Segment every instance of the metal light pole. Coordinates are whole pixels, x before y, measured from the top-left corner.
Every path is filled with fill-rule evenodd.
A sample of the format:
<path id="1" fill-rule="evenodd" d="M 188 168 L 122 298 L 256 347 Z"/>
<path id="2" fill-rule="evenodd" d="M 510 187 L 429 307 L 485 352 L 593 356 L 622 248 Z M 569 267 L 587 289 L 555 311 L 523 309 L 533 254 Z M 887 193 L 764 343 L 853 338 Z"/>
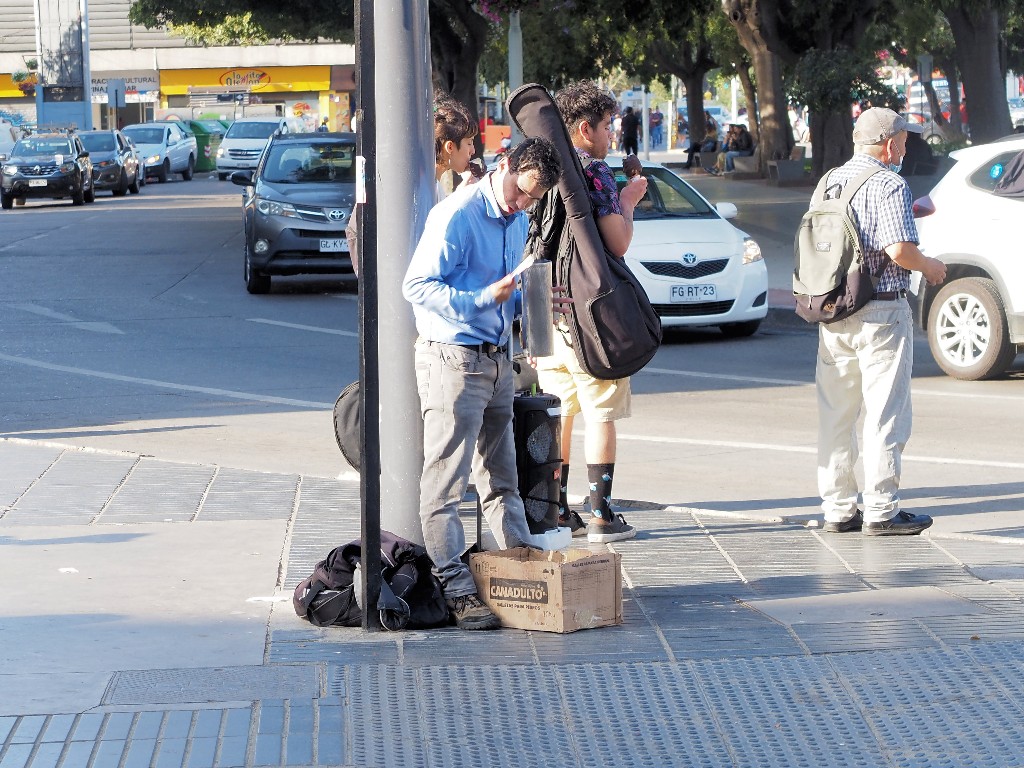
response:
<path id="1" fill-rule="evenodd" d="M 520 11 L 511 11 L 509 15 L 508 50 L 509 90 L 513 91 L 523 84 L 523 63 L 522 32 L 520 24 Z M 511 139 L 514 146 L 524 137 L 513 122 Z"/>

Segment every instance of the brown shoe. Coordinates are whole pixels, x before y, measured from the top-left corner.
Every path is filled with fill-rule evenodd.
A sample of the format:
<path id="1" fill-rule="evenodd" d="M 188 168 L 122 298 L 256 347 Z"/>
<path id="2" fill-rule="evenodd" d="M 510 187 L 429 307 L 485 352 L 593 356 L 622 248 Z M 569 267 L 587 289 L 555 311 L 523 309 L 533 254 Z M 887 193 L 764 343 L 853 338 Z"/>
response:
<path id="1" fill-rule="evenodd" d="M 474 594 L 470 594 L 447 599 L 446 602 L 458 628 L 466 630 L 491 630 L 501 628 L 500 619 Z"/>

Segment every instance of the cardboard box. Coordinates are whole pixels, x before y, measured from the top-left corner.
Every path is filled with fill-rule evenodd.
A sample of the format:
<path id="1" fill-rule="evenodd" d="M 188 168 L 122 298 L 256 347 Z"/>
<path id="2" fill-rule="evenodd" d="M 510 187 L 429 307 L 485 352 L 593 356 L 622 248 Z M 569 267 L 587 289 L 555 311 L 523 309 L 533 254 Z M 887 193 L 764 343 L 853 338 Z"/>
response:
<path id="1" fill-rule="evenodd" d="M 471 554 L 470 565 L 480 597 L 500 619 L 504 627 L 562 633 L 622 623 L 621 555 L 611 552 L 595 553 L 588 550 L 576 549 L 544 552 L 524 547 L 499 551 Z"/>

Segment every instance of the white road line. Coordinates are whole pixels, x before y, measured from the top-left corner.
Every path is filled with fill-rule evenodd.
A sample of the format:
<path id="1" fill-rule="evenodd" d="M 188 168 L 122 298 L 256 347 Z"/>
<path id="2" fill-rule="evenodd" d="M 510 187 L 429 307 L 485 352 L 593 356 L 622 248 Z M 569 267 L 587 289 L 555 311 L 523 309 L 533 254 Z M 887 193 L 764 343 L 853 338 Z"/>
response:
<path id="1" fill-rule="evenodd" d="M 110 323 L 91 321 L 82 321 L 72 316 L 57 312 L 35 304 L 25 303 L 10 305 L 15 308 L 27 312 L 63 322 L 80 329 L 100 333 L 124 335 L 123 331 Z"/>
<path id="2" fill-rule="evenodd" d="M 747 376 L 701 372 L 672 369 L 646 367 L 639 374 L 651 374 L 726 381 L 745 383 L 809 388 L 814 386 L 814 382 Z M 983 400 L 1002 400 L 1014 402 L 1024 401 L 1024 391 L 1021 395 L 1005 394 L 992 394 L 981 392 L 962 392 L 926 389 L 912 386 L 913 395 L 947 398 L 976 399 Z M 985 386 L 985 383 L 975 383 L 978 387 Z"/>
<path id="3" fill-rule="evenodd" d="M 335 404 L 285 398 L 214 388 L 202 387 L 109 373 L 94 370 L 48 363 L 32 359 L 0 354 L 0 361 L 23 365 L 36 368 L 73 374 L 108 380 L 138 384 L 177 391 L 212 395 L 233 399 L 314 409 L 332 409 Z"/>
<path id="4" fill-rule="evenodd" d="M 359 334 L 355 332 L 290 323 L 258 318 L 249 318 L 248 321 L 251 322 L 308 331 L 358 338 Z"/>
<path id="5" fill-rule="evenodd" d="M 629 441 L 709 447 L 734 448 L 734 449 L 768 451 L 813 455 L 817 454 L 817 449 L 812 447 L 767 443 L 759 443 L 739 441 L 704 440 L 698 439 L 644 435 L 632 435 L 619 433 L 616 439 Z M 1024 463 L 923 456 L 906 454 L 902 457 L 904 461 L 922 463 L 1024 470 Z"/>

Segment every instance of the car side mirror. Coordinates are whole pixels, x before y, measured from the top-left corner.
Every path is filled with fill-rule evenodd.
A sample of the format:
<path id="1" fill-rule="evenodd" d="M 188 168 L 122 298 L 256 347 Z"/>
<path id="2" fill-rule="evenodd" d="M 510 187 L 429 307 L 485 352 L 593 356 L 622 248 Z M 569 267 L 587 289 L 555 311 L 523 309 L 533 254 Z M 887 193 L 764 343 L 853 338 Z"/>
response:
<path id="1" fill-rule="evenodd" d="M 230 179 L 233 184 L 244 187 L 254 187 L 255 185 L 252 179 L 252 172 L 247 170 L 240 170 L 232 173 Z"/>
<path id="2" fill-rule="evenodd" d="M 85 150 L 87 151 L 83 151 L 81 155 L 82 158 L 88 158 L 90 155 L 89 151 Z"/>
<path id="3" fill-rule="evenodd" d="M 738 210 L 735 204 L 728 202 L 725 202 L 716 204 L 716 209 L 723 219 L 730 219 L 735 218 L 738 214 Z"/>
<path id="4" fill-rule="evenodd" d="M 0 162 L 4 162 L 8 159 L 8 155 L 3 153 L 0 153 Z"/>

